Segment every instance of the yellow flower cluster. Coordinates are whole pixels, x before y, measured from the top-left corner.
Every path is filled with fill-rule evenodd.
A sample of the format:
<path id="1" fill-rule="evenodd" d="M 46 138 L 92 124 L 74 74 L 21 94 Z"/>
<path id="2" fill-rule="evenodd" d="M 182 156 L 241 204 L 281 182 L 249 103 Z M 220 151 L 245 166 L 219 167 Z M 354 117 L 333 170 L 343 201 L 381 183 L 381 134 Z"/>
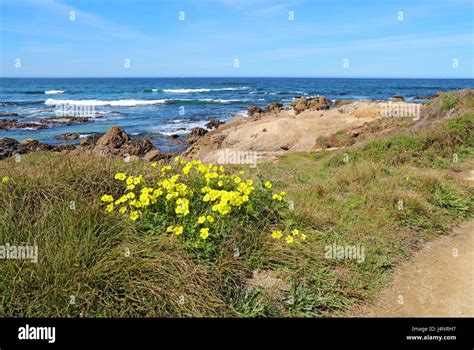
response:
<path id="1" fill-rule="evenodd" d="M 227 174 L 224 167 L 211 164 L 203 164 L 200 160 L 185 161 L 176 156 L 173 164 L 163 166 L 157 170 L 158 163 L 151 163 L 152 170 L 150 174 L 136 176 L 121 172 L 115 174 L 115 180 L 122 182 L 124 188 L 121 195 L 116 198 L 109 194 L 104 194 L 101 198 L 107 212 L 117 211 L 128 216 L 130 220 L 135 221 L 141 218 L 147 222 L 152 219 L 152 225 L 162 227 L 168 233 L 183 237 L 187 239 L 194 237 L 203 241 L 213 237 L 219 237 L 219 232 L 226 220 L 231 220 L 236 215 L 242 215 L 253 210 L 252 199 L 259 194 L 265 196 L 264 192 L 272 188 L 272 184 L 268 181 L 261 185 L 256 186 L 252 179 L 243 179 L 235 174 Z M 283 201 L 284 192 L 272 194 L 273 199 Z M 272 233 L 273 238 L 281 238 L 283 234 Z M 240 171 L 238 175 L 244 175 L 245 171 Z M 255 194 L 257 186 L 259 191 Z M 268 193 L 268 199 L 272 193 Z M 299 238 L 304 241 L 303 236 Z"/>
<path id="2" fill-rule="evenodd" d="M 6 183 L 9 182 L 10 179 L 9 176 L 3 176 L 1 181 L 2 183 Z"/>
<path id="3" fill-rule="evenodd" d="M 294 229 L 290 233 L 286 235 L 285 240 L 287 244 L 292 244 L 299 241 L 304 241 L 306 240 L 306 236 L 307 235 L 300 233 L 298 229 Z M 278 231 L 273 231 L 271 235 L 272 237 L 273 238 L 278 240 L 282 238 L 284 233 L 280 230 L 276 230 Z"/>

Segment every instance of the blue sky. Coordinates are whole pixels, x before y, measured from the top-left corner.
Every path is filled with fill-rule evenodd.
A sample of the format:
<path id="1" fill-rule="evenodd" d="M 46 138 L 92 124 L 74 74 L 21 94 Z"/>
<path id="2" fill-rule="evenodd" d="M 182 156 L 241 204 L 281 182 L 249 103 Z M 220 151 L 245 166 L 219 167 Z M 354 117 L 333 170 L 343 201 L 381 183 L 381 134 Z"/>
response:
<path id="1" fill-rule="evenodd" d="M 1 22 L 1 76 L 30 77 L 185 77 L 204 76 L 249 77 L 253 76 L 288 77 L 407 77 L 474 78 L 473 48 L 473 0 L 386 0 L 285 0 L 190 0 L 184 1 L 154 0 L 0 0 Z M 16 58 L 21 60 L 21 68 L 15 67 Z M 75 11 L 75 20 L 70 20 L 70 11 Z M 184 11 L 184 20 L 179 20 L 180 11 Z M 290 12 L 294 14 L 293 21 L 289 18 Z M 126 59 L 130 60 L 130 66 L 126 67 Z M 240 66 L 235 68 L 236 58 Z"/>

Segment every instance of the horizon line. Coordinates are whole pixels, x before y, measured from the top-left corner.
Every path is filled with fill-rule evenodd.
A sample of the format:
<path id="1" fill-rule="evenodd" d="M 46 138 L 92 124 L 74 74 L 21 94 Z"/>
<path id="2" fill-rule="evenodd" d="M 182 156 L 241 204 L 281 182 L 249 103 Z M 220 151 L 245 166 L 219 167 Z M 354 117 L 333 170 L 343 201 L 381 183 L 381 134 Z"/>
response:
<path id="1" fill-rule="evenodd" d="M 158 77 L 136 76 L 31 76 L 27 77 L 19 76 L 0 76 L 0 79 L 433 79 L 456 80 L 474 80 L 474 77 L 366 77 L 362 76 L 350 77 L 316 76 L 164 76 Z"/>

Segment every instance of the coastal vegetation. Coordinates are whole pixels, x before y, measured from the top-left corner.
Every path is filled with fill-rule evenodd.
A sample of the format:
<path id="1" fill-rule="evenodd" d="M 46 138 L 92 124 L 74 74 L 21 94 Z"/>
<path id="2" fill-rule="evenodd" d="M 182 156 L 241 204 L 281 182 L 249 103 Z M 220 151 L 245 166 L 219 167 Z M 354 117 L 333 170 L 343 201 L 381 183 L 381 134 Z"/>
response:
<path id="1" fill-rule="evenodd" d="M 333 151 L 291 152 L 276 162 L 261 163 L 255 169 L 240 164 L 222 167 L 179 158 L 152 163 L 139 160 L 127 162 L 120 158 L 81 153 L 34 152 L 0 161 L 0 241 L 18 245 L 35 243 L 38 247 L 38 263 L 25 260 L 4 260 L 0 277 L 0 315 L 33 317 L 50 316 L 95 317 L 316 317 L 337 315 L 360 303 L 372 301 L 398 263 L 408 258 L 425 242 L 450 231 L 451 227 L 473 215 L 474 193 L 458 175 L 474 164 L 474 113 L 465 114 L 427 123 L 416 129 L 410 121 L 395 134 L 364 141 Z M 363 259 L 342 259 L 325 254 L 332 245 L 362 247 Z M 469 97 L 441 103 L 443 107 L 469 106 Z"/>

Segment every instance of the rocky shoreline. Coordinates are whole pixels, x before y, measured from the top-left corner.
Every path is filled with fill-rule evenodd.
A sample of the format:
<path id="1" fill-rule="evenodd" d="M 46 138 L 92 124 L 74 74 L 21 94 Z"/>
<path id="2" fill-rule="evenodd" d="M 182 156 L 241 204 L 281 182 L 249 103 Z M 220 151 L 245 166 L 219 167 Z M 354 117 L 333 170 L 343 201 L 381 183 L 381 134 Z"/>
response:
<path id="1" fill-rule="evenodd" d="M 207 123 L 204 128 L 192 128 L 185 141 L 190 146 L 183 152 L 184 156 L 215 162 L 217 158 L 216 151 L 226 148 L 260 152 L 265 160 L 289 151 L 310 151 L 327 147 L 330 136 L 339 130 L 349 127 L 360 128 L 370 122 L 382 117 L 381 108 L 388 101 L 366 101 L 340 100 L 332 101 L 323 96 L 309 97 L 301 96 L 293 101 L 291 107 L 285 107 L 280 103 L 274 102 L 264 107 L 253 105 L 247 109 L 247 117 L 235 117 L 227 122 L 214 119 Z M 114 126 L 105 133 L 85 137 L 78 143 L 67 143 L 67 140 L 79 140 L 79 134 L 73 133 L 59 135 L 58 138 L 64 140 L 64 144 L 57 145 L 42 143 L 31 138 L 21 143 L 11 138 L 0 139 L 0 159 L 36 151 L 69 152 L 75 154 L 84 154 L 121 157 L 129 161 L 141 159 L 149 161 L 166 161 L 176 154 L 163 152 L 157 148 L 147 139 L 132 139 L 120 126 Z M 35 123 L 27 122 L 20 122 L 16 119 L 0 119 L 0 130 L 8 130 L 20 127 L 34 127 L 44 128 L 89 122 L 91 118 L 66 116 L 44 118 Z M 402 96 L 393 96 L 391 103 L 409 105 Z M 438 97 L 443 93 L 435 93 L 435 96 L 424 96 L 427 100 Z M 0 115 L 0 117 L 18 117 L 15 113 Z M 306 136 L 312 140 L 305 140 Z M 353 131 L 352 136 L 358 133 Z"/>

